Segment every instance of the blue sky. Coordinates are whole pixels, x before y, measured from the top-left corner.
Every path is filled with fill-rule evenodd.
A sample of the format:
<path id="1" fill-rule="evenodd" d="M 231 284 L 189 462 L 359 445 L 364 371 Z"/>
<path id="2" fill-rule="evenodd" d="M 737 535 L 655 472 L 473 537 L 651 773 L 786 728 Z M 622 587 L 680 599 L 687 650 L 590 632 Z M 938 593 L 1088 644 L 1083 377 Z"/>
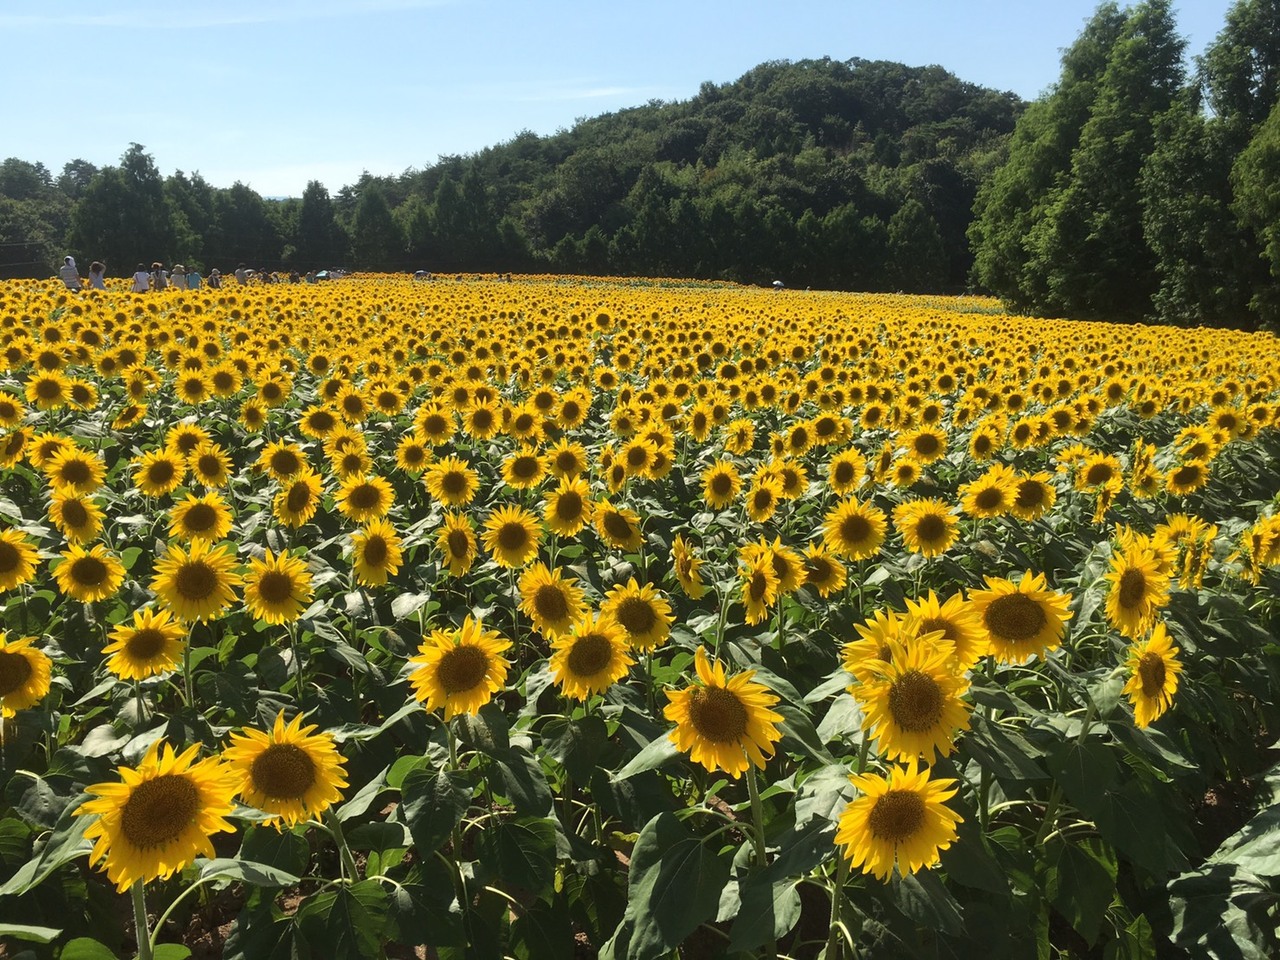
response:
<path id="1" fill-rule="evenodd" d="M 783 2 L 654 0 L 645 3 L 555 0 L 216 0 L 207 4 L 7 0 L 0 7 L 0 90 L 0 154 L 44 163 L 56 173 L 71 158 L 115 164 L 130 142 L 143 143 L 163 173 L 198 171 L 217 187 L 241 180 L 265 195 L 299 195 L 309 179 L 321 179 L 333 192 L 366 170 L 383 175 L 431 164 L 439 155 L 472 152 L 528 129 L 543 135 L 572 125 L 575 119 L 659 99 L 688 99 L 703 81 L 728 82 L 762 61 L 819 57 L 889 59 L 915 65 L 938 63 L 965 80 L 1034 98 L 1057 79 L 1060 51 L 1072 42 L 1097 5 L 1093 0 L 837 0 Z M 1201 52 L 1221 28 L 1232 0 L 1182 0 L 1174 5 L 1190 56 Z"/>

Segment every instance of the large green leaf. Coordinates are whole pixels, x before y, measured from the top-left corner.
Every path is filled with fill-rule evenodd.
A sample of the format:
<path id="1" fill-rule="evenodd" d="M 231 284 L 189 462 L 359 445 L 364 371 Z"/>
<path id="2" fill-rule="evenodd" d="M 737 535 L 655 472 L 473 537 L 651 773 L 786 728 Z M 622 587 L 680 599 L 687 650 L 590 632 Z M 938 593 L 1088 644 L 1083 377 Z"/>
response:
<path id="1" fill-rule="evenodd" d="M 510 950 L 518 960 L 571 960 L 575 955 L 574 933 L 568 909 L 562 897 L 555 897 L 550 903 L 538 901 L 512 921 L 510 929 Z"/>
<path id="2" fill-rule="evenodd" d="M 478 844 L 480 855 L 486 865 L 503 883 L 537 896 L 543 896 L 550 892 L 554 880 L 557 838 L 555 821 L 547 818 L 522 817 L 488 825 L 479 835 Z"/>
<path id="3" fill-rule="evenodd" d="M 210 878 L 214 877 L 240 881 L 254 886 L 269 887 L 283 887 L 295 884 L 301 879 L 293 874 L 269 865 L 237 859 L 215 859 L 204 862 L 201 871 L 201 878 Z"/>
<path id="4" fill-rule="evenodd" d="M 739 881 L 740 907 L 735 921 L 730 929 L 730 951 L 753 951 L 770 940 L 784 937 L 794 928 L 800 917 L 801 901 L 797 888 L 800 881 L 789 878 L 773 879 L 771 871 L 758 871 Z"/>
<path id="5" fill-rule="evenodd" d="M 50 943 L 62 933 L 62 929 L 39 926 L 4 923 L 0 923 L 0 938 L 9 938 L 40 943 Z"/>
<path id="6" fill-rule="evenodd" d="M 420 857 L 428 857 L 441 846 L 461 820 L 470 803 L 472 789 L 464 773 L 457 771 L 414 769 L 406 776 L 401 788 L 401 815 L 408 826 Z"/>
<path id="7" fill-rule="evenodd" d="M 542 729 L 542 742 L 548 755 L 562 764 L 571 778 L 579 784 L 586 784 L 609 748 L 607 727 L 603 719 L 593 714 L 569 720 L 555 719 L 547 722 Z"/>
<path id="8" fill-rule="evenodd" d="M 514 747 L 495 753 L 491 758 L 493 771 L 497 774 L 495 788 L 511 800 L 518 813 L 528 816 L 544 816 L 551 812 L 553 799 L 551 791 L 541 766 L 527 751 L 519 747 Z"/>
<path id="9" fill-rule="evenodd" d="M 310 845 L 301 833 L 255 824 L 247 827 L 238 858 L 301 876 L 306 871 L 311 852 Z"/>
<path id="10" fill-rule="evenodd" d="M 1115 893 L 1117 865 L 1113 852 L 1099 839 L 1087 838 L 1077 843 L 1056 839 L 1046 850 L 1047 870 L 1045 881 L 1046 895 L 1055 908 L 1090 946 L 1096 942 L 1101 925 Z"/>
<path id="11" fill-rule="evenodd" d="M 458 946 L 464 943 L 462 913 L 456 897 L 454 878 L 439 857 L 428 857 L 409 867 L 399 866 L 391 873 L 398 885 L 391 890 L 389 901 L 389 918 L 396 928 L 398 941 L 410 945 Z"/>
<path id="12" fill-rule="evenodd" d="M 296 917 L 299 931 L 316 955 L 334 960 L 377 960 L 381 954 L 381 945 L 388 918 L 388 894 L 377 881 L 364 881 L 348 886 L 342 886 L 315 894 L 300 904 Z"/>

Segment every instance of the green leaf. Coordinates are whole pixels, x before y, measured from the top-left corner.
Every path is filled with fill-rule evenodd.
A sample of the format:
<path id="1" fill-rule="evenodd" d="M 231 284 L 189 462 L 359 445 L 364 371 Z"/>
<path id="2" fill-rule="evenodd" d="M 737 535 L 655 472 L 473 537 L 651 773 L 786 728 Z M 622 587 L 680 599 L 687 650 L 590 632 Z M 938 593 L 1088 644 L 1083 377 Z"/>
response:
<path id="1" fill-rule="evenodd" d="M 462 914 L 456 898 L 453 877 L 438 857 L 429 857 L 408 868 L 396 868 L 393 877 L 399 885 L 391 890 L 389 902 L 389 918 L 398 931 L 397 939 L 403 943 L 437 946 L 461 946 L 464 942 Z"/>
<path id="2" fill-rule="evenodd" d="M 39 926 L 0 923 L 0 937 L 4 937 L 40 943 L 50 943 L 62 933 L 62 929 Z"/>
<path id="3" fill-rule="evenodd" d="M 295 874 L 264 864 L 237 859 L 219 859 L 207 860 L 203 865 L 201 871 L 201 879 L 214 877 L 237 880 L 256 886 L 265 887 L 283 887 L 295 884 L 301 879 Z"/>
<path id="4" fill-rule="evenodd" d="M 354 958 L 377 960 L 381 953 L 381 944 L 389 910 L 387 893 L 377 881 L 366 881 L 325 891 L 308 898 L 299 907 L 296 917 L 299 931 L 317 955 L 334 960 L 348 960 Z"/>
<path id="5" fill-rule="evenodd" d="M 95 818 L 90 816 L 75 816 L 74 811 L 86 797 L 82 796 L 67 806 L 56 827 L 38 855 L 18 869 L 0 888 L 0 896 L 18 895 L 24 893 L 38 885 L 61 866 L 86 854 L 92 849 L 92 843 L 84 838 L 84 834 Z"/>
<path id="6" fill-rule="evenodd" d="M 1048 871 L 1045 885 L 1046 895 L 1055 908 L 1091 947 L 1095 944 L 1103 920 L 1112 901 L 1116 887 L 1117 865 L 1113 852 L 1100 839 L 1088 838 L 1078 843 L 1070 843 L 1059 839 L 1050 844 L 1047 852 Z"/>
<path id="7" fill-rule="evenodd" d="M 60 956 L 60 960 L 118 960 L 115 952 L 105 945 L 94 939 L 86 937 L 73 939 L 63 947 Z"/>
<path id="8" fill-rule="evenodd" d="M 689 833 L 674 815 L 663 812 L 644 826 L 633 850 L 629 874 L 628 902 L 623 922 L 614 939 L 626 942 L 628 960 L 656 960 L 672 950 L 701 924 L 715 916 L 722 890 L 730 878 L 730 863 L 716 854 L 704 840 Z"/>
<path id="9" fill-rule="evenodd" d="M 678 752 L 676 745 L 665 732 L 651 742 L 617 772 L 611 775 L 613 781 L 622 781 L 646 771 L 656 769 L 676 756 Z"/>
<path id="10" fill-rule="evenodd" d="M 34 774 L 21 770 L 16 772 L 6 785 L 4 793 L 6 801 L 26 823 L 39 830 L 48 830 L 53 828 L 70 802 L 71 798 L 58 795 L 46 780 Z"/>
<path id="11" fill-rule="evenodd" d="M 898 908 L 907 918 L 928 929 L 936 930 L 951 936 L 958 935 L 963 929 L 963 921 L 960 906 L 931 870 L 924 870 L 905 876 L 895 876 L 891 886 L 891 898 Z"/>
<path id="12" fill-rule="evenodd" d="M 247 828 L 238 856 L 240 860 L 248 861 L 300 876 L 305 873 L 310 859 L 311 849 L 306 837 L 296 832 L 254 824 Z"/>
<path id="13" fill-rule="evenodd" d="M 510 950 L 518 960 L 571 960 L 575 955 L 574 933 L 568 909 L 560 897 L 556 897 L 549 903 L 537 902 L 512 922 L 510 928 Z"/>
<path id="14" fill-rule="evenodd" d="M 571 778 L 578 783 L 585 784 L 609 748 L 607 727 L 603 719 L 594 713 L 571 720 L 558 719 L 550 721 L 542 728 L 542 742 L 548 755 L 562 764 Z"/>
<path id="15" fill-rule="evenodd" d="M 769 871 L 758 871 L 739 882 L 739 893 L 741 904 L 735 921 L 730 929 L 729 951 L 753 951 L 771 939 L 779 939 L 789 934 L 799 920 L 801 909 L 801 901 L 797 888 L 800 881 L 787 878 L 772 880 Z"/>
<path id="16" fill-rule="evenodd" d="M 397 620 L 402 620 L 414 614 L 431 599 L 431 593 L 416 593 L 412 594 L 400 594 L 392 601 L 391 610 L 393 617 Z"/>
<path id="17" fill-rule="evenodd" d="M 1045 771 L 1038 762 L 1040 754 L 1022 735 L 986 718 L 982 714 L 975 712 L 970 715 L 971 730 L 959 740 L 961 751 L 973 757 L 996 778 L 1003 781 L 1026 782 L 1046 779 Z"/>
<path id="18" fill-rule="evenodd" d="M 551 890 L 554 879 L 556 859 L 556 822 L 547 818 L 522 817 L 487 826 L 479 835 L 478 846 L 481 859 L 502 881 L 537 896 L 542 896 Z"/>
<path id="19" fill-rule="evenodd" d="M 541 766 L 524 748 L 514 747 L 509 750 L 498 753 L 492 756 L 493 769 L 497 774 L 495 788 L 511 800 L 518 813 L 528 816 L 545 816 L 552 811 L 553 796 Z"/>
<path id="20" fill-rule="evenodd" d="M 1173 919 L 1172 941 L 1193 957 L 1211 957 L 1217 960 L 1271 960 L 1280 953 L 1280 939 L 1277 935 L 1273 917 L 1268 916 L 1280 899 L 1261 879 L 1231 864 L 1214 863 L 1178 877 L 1168 886 L 1169 904 Z"/>
<path id="21" fill-rule="evenodd" d="M 803 752 L 821 763 L 834 764 L 835 760 L 826 747 L 823 739 L 818 733 L 811 719 L 805 711 L 786 701 L 781 701 L 772 708 L 784 718 L 778 724 L 778 728 L 783 735 L 784 742 L 789 741 L 800 749 L 796 752 Z"/>
<path id="22" fill-rule="evenodd" d="M 1280 877 L 1280 807 L 1273 806 L 1261 812 L 1250 820 L 1240 831 L 1228 838 L 1210 858 L 1208 862 L 1232 864 L 1261 877 L 1272 878 Z"/>
<path id="23" fill-rule="evenodd" d="M 465 774 L 457 771 L 414 769 L 406 776 L 401 788 L 401 813 L 409 828 L 420 858 L 427 858 L 441 846 L 461 820 L 470 803 L 472 790 Z"/>
<path id="24" fill-rule="evenodd" d="M 184 960 L 192 956 L 192 951 L 184 945 L 172 943 L 166 943 L 162 944 L 157 944 L 153 952 L 153 956 L 154 960 Z"/>

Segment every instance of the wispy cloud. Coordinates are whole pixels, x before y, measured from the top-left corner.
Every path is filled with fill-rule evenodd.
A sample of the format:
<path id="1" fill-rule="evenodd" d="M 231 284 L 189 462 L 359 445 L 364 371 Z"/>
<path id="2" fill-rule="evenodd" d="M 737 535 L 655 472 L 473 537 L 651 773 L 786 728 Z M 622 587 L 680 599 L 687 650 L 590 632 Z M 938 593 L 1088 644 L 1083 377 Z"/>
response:
<path id="1" fill-rule="evenodd" d="M 298 23 L 318 20 L 368 16 L 446 6 L 458 0 L 357 0 L 353 2 L 319 2 L 304 3 L 295 1 L 287 3 L 230 5 L 224 8 L 184 10 L 180 16 L 155 16 L 154 11 L 143 6 L 98 13 L 83 13 L 61 9 L 56 13 L 0 13 L 0 28 L 14 29 L 31 28 L 135 28 L 142 24 L 148 29 L 185 30 L 281 23 Z"/>

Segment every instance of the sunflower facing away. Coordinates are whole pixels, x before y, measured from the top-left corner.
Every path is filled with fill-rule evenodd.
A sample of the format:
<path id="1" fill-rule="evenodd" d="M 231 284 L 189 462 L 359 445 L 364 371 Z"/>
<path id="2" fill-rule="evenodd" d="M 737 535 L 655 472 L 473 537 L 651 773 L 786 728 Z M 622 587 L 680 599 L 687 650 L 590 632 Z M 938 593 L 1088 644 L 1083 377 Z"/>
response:
<path id="1" fill-rule="evenodd" d="M 107 657 L 106 666 L 109 671 L 124 680 L 141 680 L 177 669 L 183 655 L 185 630 L 181 623 L 175 621 L 170 611 L 146 609 L 135 611 L 131 625 L 122 623 L 113 628 L 109 638 L 111 642 L 101 652 Z"/>
<path id="2" fill-rule="evenodd" d="M 104 599 L 114 595 L 119 589 L 124 580 L 125 570 L 119 559 L 101 544 L 94 544 L 88 551 L 78 544 L 74 544 L 61 554 L 63 559 L 55 571 L 55 577 L 61 592 L 77 600 L 88 603 Z"/>
<path id="3" fill-rule="evenodd" d="M 170 544 L 165 554 L 155 563 L 155 575 L 150 586 L 166 607 L 183 620 L 190 621 L 214 619 L 221 616 L 234 600 L 234 589 L 241 579 L 233 570 L 237 559 L 226 544 L 215 548 L 203 541 L 197 541 L 187 550 L 177 544 Z"/>
<path id="4" fill-rule="evenodd" d="M 736 778 L 752 766 L 763 768 L 781 734 L 776 725 L 784 718 L 770 708 L 778 702 L 778 697 L 762 684 L 753 681 L 754 671 L 748 670 L 727 678 L 723 664 L 711 663 L 704 648 L 699 647 L 695 656 L 695 667 L 700 683 L 667 694 L 670 702 L 664 709 L 665 718 L 678 726 L 668 735 L 678 748 L 711 772 L 722 770 Z"/>
<path id="5" fill-rule="evenodd" d="M 1173 645 L 1164 623 L 1157 623 L 1148 638 L 1131 645 L 1126 667 L 1131 675 L 1123 689 L 1134 708 L 1135 722 L 1140 728 L 1146 728 L 1168 710 L 1178 687 L 1182 664 L 1178 657 L 1179 649 Z"/>
<path id="6" fill-rule="evenodd" d="M 427 710 L 443 709 L 445 721 L 459 714 L 474 714 L 504 686 L 509 664 L 500 654 L 511 646 L 511 641 L 494 631 L 485 630 L 481 622 L 468 616 L 461 628 L 435 631 L 421 643 L 419 654 L 408 661 L 414 668 L 408 677 L 417 699 L 425 703 Z"/>
<path id="7" fill-rule="evenodd" d="M 629 669 L 635 662 L 628 651 L 625 631 L 608 616 L 594 616 L 588 612 L 574 624 L 569 632 L 557 635 L 552 641 L 552 652 L 549 664 L 552 675 L 565 696 L 584 701 L 594 694 L 601 694 L 613 684 L 627 675 Z"/>
<path id="8" fill-rule="evenodd" d="M 612 618 L 621 626 L 631 647 L 643 651 L 651 651 L 666 641 L 669 635 L 672 621 L 672 611 L 669 603 L 653 584 L 647 583 L 642 587 L 632 577 L 627 584 L 616 584 L 609 592 L 601 606 L 601 614 Z"/>
<path id="9" fill-rule="evenodd" d="M 0 630 L 0 717 L 14 717 L 18 711 L 29 708 L 41 700 L 49 692 L 51 676 L 51 661 L 47 655 L 31 646 L 34 638 L 26 638 L 10 641 L 4 632 Z"/>
<path id="10" fill-rule="evenodd" d="M 970 683 L 957 669 L 951 644 L 934 645 L 924 636 L 919 641 L 905 645 L 891 640 L 891 661 L 871 665 L 871 677 L 851 689 L 865 712 L 864 727 L 866 734 L 877 739 L 880 753 L 892 760 L 911 760 L 921 758 L 931 763 L 936 755 L 947 756 L 953 751 L 955 734 L 969 726 L 968 704 L 960 698 Z"/>
<path id="11" fill-rule="evenodd" d="M 850 780 L 862 795 L 851 802 L 840 817 L 835 840 L 852 866 L 885 881 L 889 880 L 896 866 L 900 875 L 909 875 L 937 863 L 939 851 L 946 849 L 957 839 L 956 824 L 963 820 L 944 804 L 957 793 L 955 780 L 930 780 L 929 769 L 920 770 L 914 762 L 905 767 L 891 766 L 886 777 L 875 774 L 853 775 Z"/>
<path id="12" fill-rule="evenodd" d="M 1065 624 L 1073 615 L 1069 609 L 1071 595 L 1048 591 L 1044 574 L 1033 574 L 1028 570 L 1017 584 L 1002 578 L 985 577 L 988 590 L 972 591 L 970 600 L 987 634 L 991 654 L 1003 663 L 1023 664 L 1034 655 L 1042 655 L 1059 646 L 1065 630 Z"/>
<path id="13" fill-rule="evenodd" d="M 223 759 L 240 778 L 239 795 L 245 802 L 272 816 L 269 822 L 291 828 L 301 821 L 317 817 L 341 798 L 341 790 L 348 785 L 343 768 L 345 763 L 329 733 L 312 734 L 316 725 L 302 726 L 302 713 L 286 724 L 282 710 L 277 716 L 270 734 L 248 727 L 240 734 L 231 734 L 231 745 L 224 750 Z"/>
<path id="14" fill-rule="evenodd" d="M 364 586 L 381 586 L 387 582 L 388 577 L 397 574 L 402 562 L 401 541 L 394 527 L 385 518 L 374 521 L 352 535 L 354 573 L 357 581 Z"/>
<path id="15" fill-rule="evenodd" d="M 262 559 L 250 558 L 250 571 L 244 578 L 243 588 L 245 605 L 253 616 L 271 624 L 281 624 L 298 619 L 311 600 L 311 576 L 303 559 L 283 553 L 276 555 L 269 548 Z"/>
<path id="16" fill-rule="evenodd" d="M 75 814 L 98 816 L 85 832 L 86 838 L 96 841 L 89 861 L 101 864 L 120 893 L 126 891 L 136 881 L 144 882 L 173 875 L 199 856 L 215 857 L 210 835 L 235 829 L 226 818 L 232 813 L 236 781 L 234 773 L 217 758 L 196 759 L 201 745 L 193 745 L 179 755 L 164 741 L 156 741 L 136 769 L 118 768 L 121 781 L 95 784 L 86 789 L 96 798 L 81 804 Z"/>

